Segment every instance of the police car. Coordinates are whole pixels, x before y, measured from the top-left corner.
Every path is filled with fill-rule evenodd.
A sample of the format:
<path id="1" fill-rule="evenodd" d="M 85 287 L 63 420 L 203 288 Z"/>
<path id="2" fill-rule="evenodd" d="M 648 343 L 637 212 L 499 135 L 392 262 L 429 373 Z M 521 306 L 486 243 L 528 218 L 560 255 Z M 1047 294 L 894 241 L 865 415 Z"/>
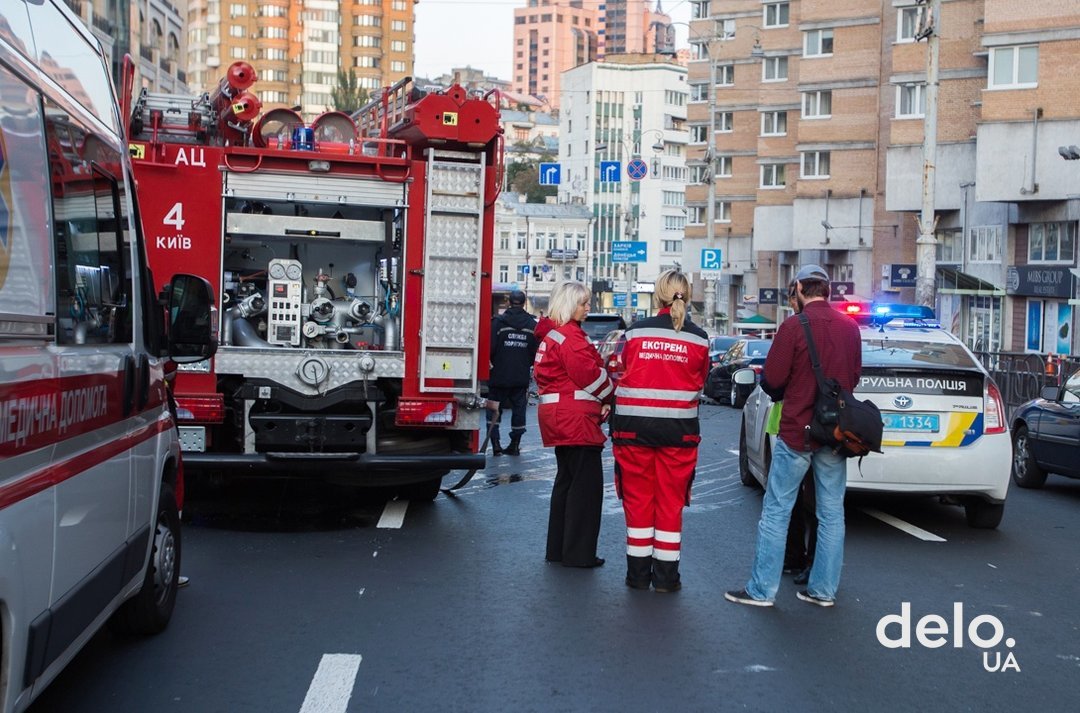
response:
<path id="1" fill-rule="evenodd" d="M 860 321 L 863 373 L 855 396 L 873 401 L 880 409 L 884 423 L 883 453 L 848 461 L 847 486 L 849 490 L 952 496 L 964 506 L 968 525 L 979 528 L 996 528 L 1001 521 L 1010 478 L 1011 442 L 1003 399 L 994 381 L 966 346 L 929 317 L 933 314 L 891 305 Z M 757 387 L 748 397 L 744 407 L 739 449 L 740 476 L 745 485 L 765 484 L 776 436 L 765 433 L 772 400 Z"/>

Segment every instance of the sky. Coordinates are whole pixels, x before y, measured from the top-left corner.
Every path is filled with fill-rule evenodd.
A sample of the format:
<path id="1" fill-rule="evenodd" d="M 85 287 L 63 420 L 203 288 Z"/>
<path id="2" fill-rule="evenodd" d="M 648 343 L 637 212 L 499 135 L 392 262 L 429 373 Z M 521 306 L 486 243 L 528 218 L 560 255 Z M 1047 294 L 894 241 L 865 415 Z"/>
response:
<path id="1" fill-rule="evenodd" d="M 486 73 L 507 80 L 511 80 L 513 44 L 513 9 L 526 6 L 525 0 L 420 0 L 416 6 L 416 45 L 415 74 L 420 77 L 433 77 L 448 72 L 452 67 L 467 66 L 484 69 Z M 689 19 L 690 5 L 687 0 L 667 0 L 662 7 L 674 20 L 685 22 Z M 686 28 L 680 25 L 676 30 L 679 38 L 678 46 L 685 46 Z M 597 3 L 601 0 L 582 0 L 586 3 Z"/>

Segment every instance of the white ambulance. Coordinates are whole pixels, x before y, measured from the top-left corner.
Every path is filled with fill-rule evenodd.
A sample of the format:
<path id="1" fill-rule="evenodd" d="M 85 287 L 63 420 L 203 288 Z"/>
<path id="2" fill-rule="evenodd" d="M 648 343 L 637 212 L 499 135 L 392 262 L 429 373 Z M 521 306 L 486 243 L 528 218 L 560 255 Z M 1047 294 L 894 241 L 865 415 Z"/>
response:
<path id="1" fill-rule="evenodd" d="M 122 126 L 102 47 L 60 0 L 3 0 L 0 4 L 0 712 L 24 710 L 107 619 L 128 632 L 153 633 L 166 627 L 175 602 L 180 553 L 177 489 L 179 448 L 164 377 L 168 354 L 180 361 L 209 358 L 214 352 L 209 287 L 200 277 L 176 276 L 169 298 L 169 329 L 146 264 Z"/>

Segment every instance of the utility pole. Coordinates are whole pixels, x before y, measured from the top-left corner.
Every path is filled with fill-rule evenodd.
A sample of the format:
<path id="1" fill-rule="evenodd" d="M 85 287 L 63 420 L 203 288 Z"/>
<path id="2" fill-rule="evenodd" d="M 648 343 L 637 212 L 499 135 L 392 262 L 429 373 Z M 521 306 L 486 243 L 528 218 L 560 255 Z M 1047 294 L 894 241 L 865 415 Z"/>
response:
<path id="1" fill-rule="evenodd" d="M 712 53 L 713 39 L 711 36 L 705 46 L 709 64 L 709 75 L 708 106 L 709 115 L 708 138 L 706 153 L 707 182 L 708 186 L 707 195 L 706 218 L 707 222 L 706 241 L 709 248 L 715 248 L 715 201 L 716 197 L 715 172 L 716 148 L 716 112 L 717 100 L 716 63 Z M 716 302 L 716 280 L 706 279 L 704 296 L 705 326 L 709 328 L 715 328 Z"/>
<path id="2" fill-rule="evenodd" d="M 920 234 L 917 240 L 917 261 L 916 302 L 921 305 L 935 307 L 936 248 L 935 185 L 937 143 L 937 119 L 939 78 L 940 6 L 941 0 L 922 0 L 923 22 L 917 31 L 916 39 L 928 39 L 927 61 L 926 104 L 924 123 L 923 155 L 922 198 L 921 213 L 919 221 Z"/>

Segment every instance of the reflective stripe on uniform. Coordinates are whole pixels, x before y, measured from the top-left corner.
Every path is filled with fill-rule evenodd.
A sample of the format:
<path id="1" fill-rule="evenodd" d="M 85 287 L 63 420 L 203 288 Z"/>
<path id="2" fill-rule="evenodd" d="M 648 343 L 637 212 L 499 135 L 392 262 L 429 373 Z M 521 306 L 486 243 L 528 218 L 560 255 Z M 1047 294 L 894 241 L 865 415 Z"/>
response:
<path id="1" fill-rule="evenodd" d="M 562 344 L 565 340 L 565 335 L 559 332 L 553 330 L 548 333 L 547 336 L 557 343 Z"/>
<path id="2" fill-rule="evenodd" d="M 708 347 L 708 339 L 683 331 L 677 332 L 672 329 L 629 329 L 626 333 L 627 340 L 646 338 L 654 338 L 685 343 L 696 346 Z"/>
<path id="3" fill-rule="evenodd" d="M 646 528 L 634 527 L 627 527 L 626 529 L 628 538 L 643 539 L 653 538 L 654 534 L 654 528 L 650 527 Z"/>
<path id="4" fill-rule="evenodd" d="M 681 532 L 674 532 L 655 529 L 655 538 L 657 542 L 672 543 L 677 544 L 681 542 Z"/>
<path id="5" fill-rule="evenodd" d="M 654 548 L 650 546 L 627 545 L 627 554 L 636 557 L 649 557 L 654 555 Z"/>
<path id="6" fill-rule="evenodd" d="M 560 393 L 552 393 L 550 394 L 543 394 L 539 395 L 539 403 L 543 404 L 552 403 L 556 403 L 559 401 Z"/>
<path id="7" fill-rule="evenodd" d="M 670 550 L 654 548 L 652 554 L 652 555 L 656 560 L 665 561 L 680 561 L 680 550 Z"/>
<path id="8" fill-rule="evenodd" d="M 608 378 L 608 376 L 602 369 L 600 375 L 600 376 L 592 383 L 585 387 L 585 391 L 591 392 L 595 392 L 601 385 L 603 385 Z"/>
<path id="9" fill-rule="evenodd" d="M 698 406 L 685 408 L 646 406 L 633 406 L 617 403 L 614 408 L 617 415 L 650 417 L 655 418 L 695 418 L 698 414 Z"/>
<path id="10" fill-rule="evenodd" d="M 539 395 L 539 403 L 557 403 L 562 396 L 571 394 L 553 393 Z M 600 401 L 597 397 L 585 391 L 577 390 L 572 393 L 573 400 Z"/>
<path id="11" fill-rule="evenodd" d="M 617 397 L 639 398 L 646 399 L 676 401 L 689 401 L 696 400 L 701 392 L 694 390 L 676 390 L 645 388 L 620 387 L 617 392 Z"/>

